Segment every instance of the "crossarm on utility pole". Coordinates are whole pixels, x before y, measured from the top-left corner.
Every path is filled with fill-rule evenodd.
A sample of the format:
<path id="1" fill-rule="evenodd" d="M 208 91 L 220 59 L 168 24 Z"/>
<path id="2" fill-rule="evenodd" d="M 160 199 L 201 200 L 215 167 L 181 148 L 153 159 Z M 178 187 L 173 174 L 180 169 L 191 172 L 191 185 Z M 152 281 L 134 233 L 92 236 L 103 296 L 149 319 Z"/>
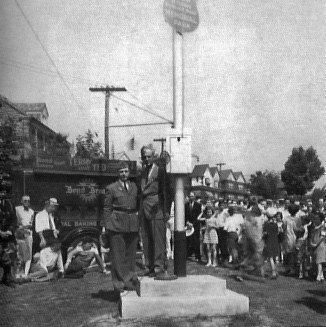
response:
<path id="1" fill-rule="evenodd" d="M 104 130 L 105 138 L 105 154 L 108 159 L 109 157 L 109 100 L 111 92 L 123 92 L 127 91 L 125 87 L 113 87 L 107 86 L 105 87 L 92 87 L 88 89 L 92 92 L 105 92 L 105 126 Z"/>

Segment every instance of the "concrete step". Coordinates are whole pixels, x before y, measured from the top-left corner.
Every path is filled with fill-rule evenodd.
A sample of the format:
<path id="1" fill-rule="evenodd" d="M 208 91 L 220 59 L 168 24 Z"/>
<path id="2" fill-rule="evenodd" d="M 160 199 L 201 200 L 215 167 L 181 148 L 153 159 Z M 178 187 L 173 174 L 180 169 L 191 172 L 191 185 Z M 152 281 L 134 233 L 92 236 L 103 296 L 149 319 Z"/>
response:
<path id="1" fill-rule="evenodd" d="M 125 319 L 157 317 L 161 316 L 170 317 L 195 316 L 199 315 L 208 316 L 222 316 L 244 314 L 249 312 L 249 298 L 243 295 L 227 290 L 226 291 L 224 296 L 196 296 L 194 293 L 193 296 L 183 296 L 183 294 L 176 294 L 173 296 L 149 297 L 137 297 L 136 292 L 131 292 L 121 297 L 122 307 L 122 318 Z"/>
<path id="2" fill-rule="evenodd" d="M 181 296 L 185 297 L 200 296 L 221 296 L 225 295 L 226 289 L 226 281 L 223 279 L 208 275 L 190 275 L 186 277 L 180 277 L 177 279 L 168 281 L 164 280 L 156 280 L 153 278 L 143 277 L 141 280 L 141 297 L 156 297 Z"/>

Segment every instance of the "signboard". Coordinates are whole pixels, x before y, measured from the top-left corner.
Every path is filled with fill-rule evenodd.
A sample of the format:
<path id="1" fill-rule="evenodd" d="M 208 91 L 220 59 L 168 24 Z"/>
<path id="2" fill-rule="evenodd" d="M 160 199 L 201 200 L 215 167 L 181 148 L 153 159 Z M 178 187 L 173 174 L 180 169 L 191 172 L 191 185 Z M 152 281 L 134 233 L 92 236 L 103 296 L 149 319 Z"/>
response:
<path id="1" fill-rule="evenodd" d="M 117 170 L 121 161 L 117 160 L 98 159 L 80 158 L 73 158 L 45 156 L 39 156 L 34 164 L 34 168 L 45 170 L 54 171 L 69 171 L 95 173 L 104 173 L 113 175 L 117 175 Z M 131 175 L 135 175 L 137 172 L 136 161 L 130 161 L 128 162 L 130 169 Z"/>
<path id="2" fill-rule="evenodd" d="M 192 149 L 191 135 L 190 131 L 187 131 L 182 134 L 175 132 L 170 134 L 167 138 L 167 150 L 170 155 L 170 162 L 167 167 L 167 171 L 171 173 L 180 174 L 186 174 L 192 172 L 192 157 L 191 153 Z"/>
<path id="3" fill-rule="evenodd" d="M 182 33 L 194 31 L 198 26 L 199 22 L 199 15 L 197 7 L 195 0 L 165 0 L 163 6 L 163 12 L 165 20 L 168 23 L 178 32 Z"/>

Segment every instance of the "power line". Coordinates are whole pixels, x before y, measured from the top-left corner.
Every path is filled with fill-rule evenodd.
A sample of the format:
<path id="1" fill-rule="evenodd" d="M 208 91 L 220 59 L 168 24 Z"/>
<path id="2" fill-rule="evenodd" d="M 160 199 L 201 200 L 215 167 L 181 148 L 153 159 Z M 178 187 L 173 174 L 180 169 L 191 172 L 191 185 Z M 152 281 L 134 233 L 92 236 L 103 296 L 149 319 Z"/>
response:
<path id="1" fill-rule="evenodd" d="M 39 43 L 44 52 L 47 56 L 50 61 L 54 67 L 59 77 L 69 92 L 72 98 L 76 104 L 79 109 L 82 110 L 82 108 L 79 104 L 72 91 L 60 72 L 57 66 L 45 47 L 42 42 L 40 38 L 33 27 L 31 23 L 27 17 L 23 10 L 19 4 L 17 0 L 14 0 L 19 10 L 30 28 L 35 37 Z"/>
<path id="2" fill-rule="evenodd" d="M 29 70 L 30 71 L 53 77 L 59 77 L 56 71 L 54 71 L 46 69 L 42 69 L 39 67 L 25 63 L 5 58 L 4 58 L 0 56 L 0 64 L 2 64 L 14 67 L 21 69 Z M 114 96 L 115 98 L 128 104 L 139 109 L 151 114 L 157 117 L 165 120 L 169 123 L 173 123 L 171 121 L 153 112 L 152 113 L 150 108 L 145 106 L 141 107 L 131 102 L 121 98 Z M 81 78 L 76 76 L 68 75 L 62 75 L 68 78 L 69 78 L 82 81 L 83 83 L 88 84 L 89 82 L 94 83 L 94 81 L 86 79 Z M 140 102 L 141 102 L 138 98 L 129 92 L 128 92 L 133 98 Z M 100 85 L 102 83 L 96 82 Z"/>
<path id="3" fill-rule="evenodd" d="M 1 62 L 6 65 L 29 70 L 29 68 L 34 70 L 32 70 L 32 71 L 51 76 L 58 77 L 59 77 L 56 71 L 50 70 L 51 69 L 40 68 L 40 66 L 37 66 L 25 63 L 18 61 L 5 58 L 0 56 L 0 62 Z M 61 75 L 65 77 L 65 78 L 69 78 L 75 80 L 79 80 L 83 82 L 84 84 L 95 83 L 101 84 L 100 82 L 75 76 L 64 74 Z"/>
<path id="4" fill-rule="evenodd" d="M 49 76 L 56 77 L 60 77 L 56 71 L 51 70 L 47 69 L 43 69 L 38 66 L 31 65 L 29 64 L 14 60 L 6 58 L 0 56 L 0 65 L 2 62 L 2 64 L 15 67 L 21 69 L 23 69 Z M 114 96 L 115 98 L 141 110 L 151 114 L 168 122 L 168 123 L 172 123 L 171 121 L 151 111 L 152 109 L 147 106 L 143 104 L 143 107 L 137 105 L 131 102 L 121 98 Z M 81 81 L 86 84 L 89 84 L 89 82 L 93 83 L 102 84 L 104 83 L 102 83 L 79 77 L 70 75 L 60 75 L 67 77 L 65 78 L 69 78 Z M 129 95 L 135 99 L 140 102 L 141 102 L 136 96 L 129 92 L 128 93 Z"/>
<path id="5" fill-rule="evenodd" d="M 130 96 L 132 97 L 136 100 L 141 103 L 143 107 L 150 111 L 152 111 L 152 108 L 151 108 L 146 105 L 137 97 L 129 91 L 128 90 L 128 94 L 132 95 Z M 168 122 L 170 122 L 169 119 Z"/>
<path id="6" fill-rule="evenodd" d="M 155 116 L 168 122 L 169 123 L 173 124 L 173 122 L 164 117 L 152 112 L 149 110 L 145 108 L 143 108 L 133 103 L 121 98 L 117 96 L 112 94 L 112 98 L 113 97 L 132 106 L 137 108 L 143 111 Z"/>

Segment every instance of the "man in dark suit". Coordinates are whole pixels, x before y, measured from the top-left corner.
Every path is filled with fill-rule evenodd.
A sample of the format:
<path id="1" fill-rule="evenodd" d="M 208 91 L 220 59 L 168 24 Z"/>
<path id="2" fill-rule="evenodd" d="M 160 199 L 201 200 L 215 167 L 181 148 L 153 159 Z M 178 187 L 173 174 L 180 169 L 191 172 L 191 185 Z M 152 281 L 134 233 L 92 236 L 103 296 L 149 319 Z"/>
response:
<path id="1" fill-rule="evenodd" d="M 137 277 L 136 270 L 136 253 L 139 236 L 139 227 L 140 225 L 137 210 L 137 199 L 138 193 L 136 183 L 129 181 L 129 167 L 126 162 L 122 162 L 118 168 L 119 180 L 114 183 L 109 185 L 106 189 L 104 204 L 104 215 L 105 227 L 108 233 L 110 245 L 112 266 L 111 267 L 112 281 L 115 290 L 121 293 L 130 290 L 136 290 L 138 296 L 140 296 L 140 283 Z"/>
<path id="2" fill-rule="evenodd" d="M 187 238 L 187 257 L 190 257 L 194 252 L 196 261 L 201 261 L 200 244 L 200 221 L 197 220 L 197 218 L 201 212 L 201 204 L 195 201 L 195 196 L 194 192 L 190 192 L 189 197 L 189 201 L 185 205 L 185 217 L 186 225 L 194 226 L 194 233 Z"/>
<path id="3" fill-rule="evenodd" d="M 164 264 L 166 247 L 166 223 L 169 218 L 169 214 L 171 205 L 170 186 L 167 174 L 164 168 L 157 165 L 153 160 L 154 150 L 147 146 L 141 148 L 141 155 L 143 166 L 141 180 L 141 197 L 140 202 L 141 232 L 145 259 L 145 263 L 148 269 L 145 275 L 152 277 L 161 272 L 162 272 Z"/>

